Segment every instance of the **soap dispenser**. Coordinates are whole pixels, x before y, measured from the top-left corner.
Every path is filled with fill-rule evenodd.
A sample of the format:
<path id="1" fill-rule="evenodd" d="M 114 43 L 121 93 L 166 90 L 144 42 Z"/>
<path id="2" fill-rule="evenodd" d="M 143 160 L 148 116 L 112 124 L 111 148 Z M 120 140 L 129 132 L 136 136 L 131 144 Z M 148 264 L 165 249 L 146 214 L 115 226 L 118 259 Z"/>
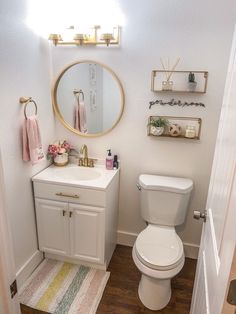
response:
<path id="1" fill-rule="evenodd" d="M 111 153 L 111 149 L 107 150 L 108 152 L 108 154 L 106 158 L 106 169 L 111 170 L 113 169 L 113 158 Z"/>
<path id="2" fill-rule="evenodd" d="M 118 157 L 117 155 L 114 155 L 113 164 L 113 169 L 118 169 L 119 166 Z"/>

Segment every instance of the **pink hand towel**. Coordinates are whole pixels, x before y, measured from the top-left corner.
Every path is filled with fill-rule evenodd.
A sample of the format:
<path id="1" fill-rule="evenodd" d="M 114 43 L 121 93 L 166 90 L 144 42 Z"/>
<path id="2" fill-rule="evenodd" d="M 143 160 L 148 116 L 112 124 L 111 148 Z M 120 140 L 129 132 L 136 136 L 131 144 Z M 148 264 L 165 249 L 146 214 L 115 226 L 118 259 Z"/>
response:
<path id="1" fill-rule="evenodd" d="M 86 108 L 84 102 L 80 101 L 81 102 L 77 101 L 79 102 L 75 105 L 74 118 L 74 128 L 78 130 L 82 133 L 87 133 L 87 125 Z"/>
<path id="2" fill-rule="evenodd" d="M 31 161 L 32 165 L 33 165 L 43 160 L 45 160 L 45 156 L 42 149 L 41 137 L 40 134 L 37 118 L 36 116 L 32 116 L 25 119 L 23 126 L 23 160 L 26 161 Z"/>

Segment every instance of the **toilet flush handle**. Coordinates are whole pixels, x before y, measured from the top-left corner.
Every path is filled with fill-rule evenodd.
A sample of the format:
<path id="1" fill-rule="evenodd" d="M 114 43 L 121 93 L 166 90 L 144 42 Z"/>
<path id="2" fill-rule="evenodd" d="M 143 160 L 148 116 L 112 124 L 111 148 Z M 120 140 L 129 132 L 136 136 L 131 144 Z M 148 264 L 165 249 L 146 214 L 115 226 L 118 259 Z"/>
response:
<path id="1" fill-rule="evenodd" d="M 141 187 L 138 182 L 136 185 L 139 191 L 140 189 L 141 191 Z"/>

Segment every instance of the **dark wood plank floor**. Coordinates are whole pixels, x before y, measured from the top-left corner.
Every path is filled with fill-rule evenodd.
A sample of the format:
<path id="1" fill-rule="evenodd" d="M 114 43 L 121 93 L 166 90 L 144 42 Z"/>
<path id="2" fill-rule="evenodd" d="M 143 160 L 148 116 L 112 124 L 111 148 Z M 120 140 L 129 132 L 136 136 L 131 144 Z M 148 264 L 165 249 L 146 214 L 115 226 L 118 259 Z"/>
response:
<path id="1" fill-rule="evenodd" d="M 101 301 L 96 314 L 140 314 L 144 313 L 146 314 L 150 313 L 171 314 L 189 314 L 196 264 L 196 260 L 186 259 L 185 264 L 182 270 L 172 281 L 172 297 L 170 302 L 165 309 L 158 311 L 152 311 L 145 308 L 142 304 L 138 297 L 138 286 L 141 275 L 135 266 L 132 259 L 132 248 L 118 245 L 114 253 L 108 269 L 111 273 L 108 283 L 106 287 Z M 45 314 L 45 312 L 37 311 L 25 306 L 21 305 L 21 310 L 22 314 Z"/>

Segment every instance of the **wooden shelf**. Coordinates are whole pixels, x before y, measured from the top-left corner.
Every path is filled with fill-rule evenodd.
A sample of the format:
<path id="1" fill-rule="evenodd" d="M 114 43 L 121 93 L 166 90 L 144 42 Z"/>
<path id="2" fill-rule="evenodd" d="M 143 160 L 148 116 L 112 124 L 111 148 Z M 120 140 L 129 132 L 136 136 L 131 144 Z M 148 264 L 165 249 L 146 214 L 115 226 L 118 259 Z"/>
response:
<path id="1" fill-rule="evenodd" d="M 190 91 L 180 90 L 176 90 L 172 89 L 174 90 L 152 90 L 152 91 L 160 93 L 184 93 L 199 94 L 203 94 L 206 92 L 196 91 Z"/>
<path id="2" fill-rule="evenodd" d="M 151 134 L 147 134 L 150 136 L 162 138 L 168 138 L 179 139 L 194 140 L 199 140 L 199 139 L 198 137 L 192 138 L 188 138 L 184 136 L 183 135 L 179 136 L 176 137 L 164 134 L 159 136 L 157 135 Z"/>
<path id="3" fill-rule="evenodd" d="M 162 86 L 162 82 L 166 81 L 166 74 L 170 73 L 170 71 L 158 70 L 153 70 L 152 72 L 151 83 L 151 91 L 155 92 L 174 93 L 189 93 L 202 94 L 206 93 L 207 87 L 208 76 L 208 72 L 206 71 L 195 71 L 191 70 L 187 71 L 173 71 L 170 81 L 174 82 L 173 83 L 173 88 L 169 90 L 165 90 Z M 190 72 L 194 73 L 195 77 L 195 81 L 197 82 L 195 89 L 192 89 L 188 81 L 188 76 Z"/>
<path id="4" fill-rule="evenodd" d="M 147 132 L 148 136 L 150 136 L 162 138 L 167 138 L 165 137 L 176 139 L 198 140 L 200 140 L 200 138 L 202 122 L 201 118 L 188 117 L 184 117 L 164 116 L 150 116 L 148 121 Z M 170 135 L 169 131 L 169 127 L 165 127 L 164 133 L 162 135 L 158 135 L 152 134 L 151 130 L 151 126 L 149 125 L 150 121 L 158 119 L 159 118 L 160 118 L 168 120 L 170 125 L 173 124 L 178 124 L 181 128 L 181 134 L 178 136 L 174 136 Z M 196 136 L 193 138 L 185 137 L 185 133 L 187 125 L 188 126 L 194 126 L 196 130 Z"/>

